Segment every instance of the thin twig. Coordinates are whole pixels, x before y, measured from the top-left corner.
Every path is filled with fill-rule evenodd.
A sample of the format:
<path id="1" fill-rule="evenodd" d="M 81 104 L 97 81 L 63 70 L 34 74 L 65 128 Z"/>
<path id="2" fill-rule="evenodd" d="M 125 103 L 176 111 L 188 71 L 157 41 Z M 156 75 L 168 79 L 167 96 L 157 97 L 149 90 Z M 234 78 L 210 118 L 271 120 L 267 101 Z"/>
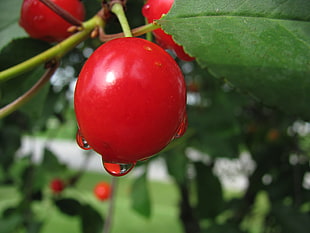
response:
<path id="1" fill-rule="evenodd" d="M 117 185 L 118 181 L 117 177 L 112 176 L 111 187 L 111 193 L 107 215 L 104 226 L 103 233 L 109 233 L 111 230 L 114 214 L 115 207 L 116 193 Z"/>
<path id="2" fill-rule="evenodd" d="M 68 22 L 73 25 L 80 27 L 82 26 L 82 21 L 79 20 L 67 11 L 62 8 L 53 2 L 49 0 L 39 0 L 48 7 L 54 12 Z"/>
<path id="3" fill-rule="evenodd" d="M 131 30 L 132 34 L 136 37 L 136 36 L 140 36 L 148 32 L 150 32 L 156 29 L 160 28 L 160 26 L 154 23 L 151 23 L 149 24 L 137 27 Z M 124 33 L 122 32 L 123 33 L 109 34 L 105 34 L 102 28 L 98 29 L 100 30 L 99 37 L 100 41 L 105 42 L 118 38 L 124 37 Z"/>

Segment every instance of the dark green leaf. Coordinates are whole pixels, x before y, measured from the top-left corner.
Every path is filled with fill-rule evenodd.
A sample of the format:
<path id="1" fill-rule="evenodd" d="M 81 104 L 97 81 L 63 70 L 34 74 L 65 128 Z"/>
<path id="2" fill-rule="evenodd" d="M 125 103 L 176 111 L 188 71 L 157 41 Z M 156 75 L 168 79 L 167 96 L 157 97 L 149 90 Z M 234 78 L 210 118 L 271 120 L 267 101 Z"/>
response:
<path id="1" fill-rule="evenodd" d="M 229 224 L 231 223 L 227 223 L 222 225 L 217 225 L 215 224 L 203 231 L 203 233 L 234 233 L 241 233 L 244 231 L 241 231 L 237 225 Z"/>
<path id="2" fill-rule="evenodd" d="M 82 231 L 84 233 L 101 233 L 103 228 L 104 220 L 97 210 L 95 210 L 92 206 L 88 205 L 83 205 L 81 209 L 80 215 L 81 219 Z"/>
<path id="3" fill-rule="evenodd" d="M 189 121 L 189 126 L 193 128 L 196 132 L 195 137 L 188 141 L 191 146 L 204 152 L 213 157 L 236 157 L 239 153 L 239 144 L 241 141 L 241 134 L 237 117 L 234 113 L 236 112 L 236 103 L 234 103 L 232 96 L 228 95 L 219 91 L 210 96 L 210 106 L 206 107 L 189 107 L 188 115 Z M 236 102 L 239 104 L 242 102 Z"/>
<path id="4" fill-rule="evenodd" d="M 59 199 L 55 200 L 55 203 L 59 210 L 63 213 L 70 216 L 76 216 L 80 214 L 81 214 L 82 206 L 79 201 L 75 200 L 77 199 L 69 198 L 62 198 L 64 199 Z"/>
<path id="5" fill-rule="evenodd" d="M 44 51 L 50 47 L 47 43 L 36 40 L 29 38 L 20 39 L 14 40 L 0 51 L 0 70 L 4 70 L 22 62 Z M 43 66 L 39 66 L 34 70 L 10 80 L 0 84 L 1 102 L 2 106 L 11 102 L 23 94 L 31 88 L 39 79 L 43 75 L 44 71 Z M 48 89 L 48 85 L 46 85 L 33 99 L 22 108 L 22 111 L 26 113 L 30 116 L 34 118 L 38 118 L 41 114 L 42 109 Z"/>
<path id="6" fill-rule="evenodd" d="M 1 218 L 0 221 L 0 225 L 1 233 L 11 233 L 16 231 L 18 227 L 22 224 L 23 220 L 21 214 L 14 214 L 7 217 Z"/>
<path id="7" fill-rule="evenodd" d="M 37 221 L 34 220 L 30 221 L 27 225 L 27 233 L 40 233 L 43 226 L 43 222 L 41 221 Z"/>
<path id="8" fill-rule="evenodd" d="M 45 171 L 38 166 L 32 165 L 34 164 L 29 164 L 29 165 L 25 167 L 21 175 L 21 180 L 19 184 L 20 192 L 24 193 L 24 197 L 27 201 L 27 198 L 31 198 L 36 200 L 40 200 L 41 195 L 41 191 L 44 187 L 46 184 L 46 180 Z"/>
<path id="9" fill-rule="evenodd" d="M 170 175 L 175 179 L 178 184 L 182 184 L 185 182 L 187 174 L 188 164 L 188 159 L 185 154 L 181 147 L 180 151 L 179 149 L 177 149 L 170 151 L 164 153 L 164 158 L 166 162 L 167 166 L 167 169 Z"/>
<path id="10" fill-rule="evenodd" d="M 12 0 L 6 1 L 2 0 L 0 3 L 1 14 L 0 15 L 0 35 L 1 33 L 0 42 L 0 48 L 1 48 L 13 39 L 18 37 L 22 37 L 27 36 L 25 32 L 18 24 L 20 13 L 21 8 L 22 0 Z"/>
<path id="11" fill-rule="evenodd" d="M 151 203 L 149 191 L 147 183 L 147 179 L 146 174 L 145 172 L 144 174 L 137 178 L 136 179 L 133 184 L 131 193 L 132 207 L 135 211 L 145 217 L 149 218 L 151 215 Z"/>
<path id="12" fill-rule="evenodd" d="M 23 181 L 23 173 L 27 167 L 29 167 L 32 162 L 31 159 L 31 155 L 28 155 L 19 159 L 15 159 L 13 165 L 10 170 L 10 174 L 12 178 L 16 184 L 21 184 Z"/>
<path id="13" fill-rule="evenodd" d="M 45 148 L 42 162 L 41 166 L 47 171 L 55 173 L 62 171 L 66 168 L 66 166 L 60 162 L 55 154 L 50 150 L 46 148 Z"/>
<path id="14" fill-rule="evenodd" d="M 223 205 L 223 194 L 221 185 L 219 179 L 214 175 L 212 171 L 212 167 L 199 162 L 195 163 L 196 178 L 197 200 L 197 205 L 196 207 L 200 218 L 214 218 L 222 211 Z"/>
<path id="15" fill-rule="evenodd" d="M 225 78 L 237 87 L 250 93 L 268 105 L 277 107 L 289 113 L 310 119 L 310 110 L 308 106 L 310 101 L 310 82 L 309 78 L 310 72 L 310 15 L 310 2 L 306 0 L 290 0 L 286 1 L 276 0 L 263 0 L 259 1 L 253 0 L 246 1 L 240 0 L 229 1 L 225 0 L 196 0 L 188 1 L 176 0 L 175 5 L 168 15 L 159 21 L 165 31 L 173 35 L 175 40 L 184 46 L 186 51 L 197 59 L 200 65 L 207 68 L 215 77 Z"/>
<path id="16" fill-rule="evenodd" d="M 310 228 L 310 218 L 309 214 L 300 212 L 296 208 L 288 206 L 285 206 L 278 204 L 272 206 L 272 210 L 271 211 L 273 216 L 274 216 L 281 227 L 281 232 L 284 233 L 298 232 L 299 233 L 308 233 Z"/>
<path id="17" fill-rule="evenodd" d="M 8 171 L 13 163 L 14 163 L 14 159 L 15 151 L 20 147 L 21 143 L 21 130 L 15 125 L 5 125 L 7 126 L 2 126 L 0 132 L 0 142 L 1 140 L 0 152 L 1 156 L 0 157 L 0 165 L 3 169 L 3 171 Z M 1 125 L 1 120 L 0 123 Z"/>

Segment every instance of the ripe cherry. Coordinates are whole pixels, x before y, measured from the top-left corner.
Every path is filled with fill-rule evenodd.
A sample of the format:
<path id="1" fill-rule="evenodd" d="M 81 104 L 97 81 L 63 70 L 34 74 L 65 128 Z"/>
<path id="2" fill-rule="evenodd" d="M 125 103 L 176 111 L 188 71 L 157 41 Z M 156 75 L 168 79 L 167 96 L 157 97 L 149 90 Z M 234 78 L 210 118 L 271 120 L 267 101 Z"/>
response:
<path id="1" fill-rule="evenodd" d="M 68 29 L 71 25 L 41 2 L 38 0 L 24 0 L 22 4 L 20 20 L 19 21 L 20 26 L 33 38 L 44 40 L 48 42 L 59 42 L 71 35 L 68 31 Z M 79 0 L 50 0 L 68 12 L 80 21 L 84 20 L 85 12 L 83 3 Z"/>
<path id="2" fill-rule="evenodd" d="M 163 14 L 166 14 L 171 8 L 174 2 L 174 0 L 148 0 L 142 9 L 142 13 L 149 23 L 151 23 L 155 20 L 157 20 L 161 18 Z M 183 47 L 175 43 L 171 35 L 166 34 L 162 29 L 157 29 L 153 31 L 153 33 L 156 39 L 157 43 L 165 49 L 172 49 L 180 59 L 187 61 L 191 61 L 195 59 L 194 58 L 185 53 Z"/>
<path id="3" fill-rule="evenodd" d="M 58 194 L 62 192 L 64 190 L 65 186 L 65 184 L 63 180 L 57 178 L 53 179 L 50 183 L 50 188 L 54 194 Z"/>
<path id="4" fill-rule="evenodd" d="M 106 171 L 113 167 L 113 171 L 108 171 L 114 175 L 125 175 L 137 161 L 145 159 L 159 152 L 173 139 L 183 134 L 185 130 L 184 123 L 186 119 L 186 88 L 183 75 L 178 65 L 169 54 L 156 44 L 140 38 L 120 38 L 108 42 L 97 48 L 84 65 L 80 73 L 76 86 L 74 100 L 75 111 L 80 133 L 87 144 L 102 156 L 103 162 L 107 164 Z M 110 163 L 115 163 L 119 165 L 117 168 Z M 122 174 L 116 174 L 119 170 Z"/>
<path id="5" fill-rule="evenodd" d="M 95 196 L 96 196 L 98 200 L 103 201 L 104 201 L 110 198 L 111 192 L 111 187 L 109 183 L 103 181 L 98 183 L 97 182 L 96 186 L 95 186 L 93 191 Z"/>

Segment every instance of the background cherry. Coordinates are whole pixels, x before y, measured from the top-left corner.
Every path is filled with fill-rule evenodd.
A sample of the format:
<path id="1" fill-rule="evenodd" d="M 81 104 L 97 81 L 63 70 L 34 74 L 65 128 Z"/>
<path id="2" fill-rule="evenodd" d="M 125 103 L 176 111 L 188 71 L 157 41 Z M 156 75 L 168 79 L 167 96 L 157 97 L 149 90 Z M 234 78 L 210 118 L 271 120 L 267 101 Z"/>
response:
<path id="1" fill-rule="evenodd" d="M 94 194 L 98 200 L 103 201 L 104 201 L 110 198 L 111 192 L 111 187 L 109 183 L 103 181 L 98 183 L 97 183 L 93 190 Z"/>
<path id="2" fill-rule="evenodd" d="M 33 38 L 44 40 L 50 42 L 57 42 L 61 41 L 71 35 L 67 30 L 71 25 L 58 15 L 38 0 L 24 0 L 22 4 L 20 20 L 19 21 L 20 26 Z M 79 20 L 84 21 L 85 11 L 84 6 L 82 2 L 78 0 L 50 0 L 68 12 L 73 16 Z"/>
<path id="3" fill-rule="evenodd" d="M 51 181 L 49 186 L 53 193 L 57 194 L 61 193 L 64 189 L 65 188 L 65 184 L 63 180 L 56 178 Z"/>
<path id="4" fill-rule="evenodd" d="M 171 8 L 174 2 L 174 0 L 148 0 L 142 9 L 142 13 L 149 23 L 151 23 L 155 20 L 157 20 L 161 18 L 163 14 L 166 14 Z M 187 61 L 191 61 L 195 59 L 194 58 L 185 53 L 183 47 L 175 43 L 171 35 L 166 34 L 162 29 L 157 29 L 153 31 L 154 35 L 158 44 L 164 48 L 167 49 L 172 49 L 180 59 Z"/>
<path id="5" fill-rule="evenodd" d="M 103 161 L 109 163 L 121 163 L 123 168 L 127 164 L 135 164 L 136 161 L 145 159 L 155 154 L 161 150 L 172 140 L 176 137 L 179 130 L 186 117 L 186 89 L 183 75 L 179 67 L 172 57 L 158 45 L 140 38 L 120 38 L 105 43 L 94 52 L 87 61 L 81 71 L 76 85 L 74 101 L 76 116 L 80 132 L 87 143 L 97 152 L 102 155 Z"/>

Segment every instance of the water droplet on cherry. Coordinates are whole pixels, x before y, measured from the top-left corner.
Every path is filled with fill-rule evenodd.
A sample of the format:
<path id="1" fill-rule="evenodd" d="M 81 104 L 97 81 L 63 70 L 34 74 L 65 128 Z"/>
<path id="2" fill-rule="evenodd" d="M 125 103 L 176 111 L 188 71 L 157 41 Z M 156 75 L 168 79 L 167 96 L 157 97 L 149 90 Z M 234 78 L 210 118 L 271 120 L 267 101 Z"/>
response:
<path id="1" fill-rule="evenodd" d="M 127 163 L 129 164 L 123 163 L 114 163 L 104 162 L 102 159 L 103 165 L 105 169 L 110 175 L 115 176 L 123 176 L 129 173 L 134 167 L 136 163 Z"/>
<path id="2" fill-rule="evenodd" d="M 183 136 L 185 133 L 188 126 L 188 118 L 186 114 L 182 121 L 179 127 L 175 136 L 175 138 L 179 138 Z"/>
<path id="3" fill-rule="evenodd" d="M 89 150 L 92 149 L 88 143 L 82 135 L 79 129 L 76 134 L 76 141 L 79 147 L 85 150 Z"/>

